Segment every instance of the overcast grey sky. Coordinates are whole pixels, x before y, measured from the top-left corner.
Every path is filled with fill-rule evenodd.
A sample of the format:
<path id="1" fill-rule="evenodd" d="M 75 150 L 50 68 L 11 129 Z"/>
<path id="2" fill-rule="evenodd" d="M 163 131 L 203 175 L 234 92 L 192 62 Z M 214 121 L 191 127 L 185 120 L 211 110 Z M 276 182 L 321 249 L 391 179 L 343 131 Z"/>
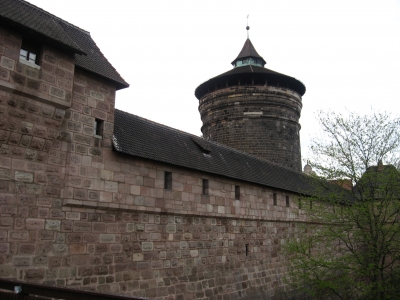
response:
<path id="1" fill-rule="evenodd" d="M 303 160 L 307 159 L 309 140 L 318 133 L 318 127 L 314 115 L 318 110 L 341 112 L 345 113 L 349 110 L 367 114 L 370 110 L 390 111 L 397 116 L 400 106 L 400 0 L 363 1 L 339 0 L 332 1 L 316 0 L 243 1 L 229 0 L 153 0 L 142 1 L 132 0 L 30 0 L 31 3 L 77 26 L 89 31 L 103 53 L 131 86 L 117 93 L 117 108 L 184 131 L 200 135 L 201 122 L 194 93 L 195 88 L 201 83 L 232 68 L 230 63 L 239 53 L 246 39 L 246 17 L 249 13 L 250 38 L 259 54 L 267 61 L 266 67 L 299 79 L 305 84 L 307 90 L 303 98 L 303 109 L 300 121 Z"/>

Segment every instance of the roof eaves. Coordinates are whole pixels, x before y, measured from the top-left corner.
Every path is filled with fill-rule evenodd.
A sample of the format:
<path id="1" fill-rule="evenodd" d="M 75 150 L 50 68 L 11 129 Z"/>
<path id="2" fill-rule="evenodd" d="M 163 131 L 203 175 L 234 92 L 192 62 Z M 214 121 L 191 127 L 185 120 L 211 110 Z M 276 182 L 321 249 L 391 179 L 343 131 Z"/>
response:
<path id="1" fill-rule="evenodd" d="M 262 59 L 263 63 L 266 64 L 266 62 L 263 58 L 263 57 L 259 55 L 252 43 L 250 39 L 247 39 L 240 52 L 238 56 L 233 60 L 231 64 L 233 64 L 239 59 L 241 59 L 253 57 Z"/>
<path id="2" fill-rule="evenodd" d="M 257 157 L 226 146 L 213 141 L 205 140 L 196 136 L 142 118 L 119 110 L 115 110 L 115 123 L 113 141 L 114 147 L 117 152 L 186 168 L 262 185 L 278 189 L 285 190 L 300 194 L 309 189 L 305 181 L 304 175 L 285 167 L 279 166 Z M 202 140 L 208 144 L 212 151 L 208 153 L 204 153 L 193 140 L 193 138 Z"/>
<path id="3" fill-rule="evenodd" d="M 0 5 L 0 20 L 6 24 L 11 26 L 19 31 L 26 32 L 27 30 L 36 35 L 42 37 L 43 41 L 54 46 L 59 47 L 67 52 L 75 54 L 76 62 L 76 66 L 86 70 L 106 79 L 113 81 L 118 89 L 129 87 L 129 85 L 105 57 L 91 37 L 89 32 L 78 27 L 30 3 L 20 0 L 1 0 Z"/>

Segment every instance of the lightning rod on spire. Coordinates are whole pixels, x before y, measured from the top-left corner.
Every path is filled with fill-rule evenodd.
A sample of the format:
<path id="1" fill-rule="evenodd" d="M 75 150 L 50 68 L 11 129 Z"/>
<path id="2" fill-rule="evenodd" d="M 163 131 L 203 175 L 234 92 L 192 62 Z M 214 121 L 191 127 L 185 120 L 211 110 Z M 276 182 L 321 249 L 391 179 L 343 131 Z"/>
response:
<path id="1" fill-rule="evenodd" d="M 249 28 L 248 23 L 249 13 L 247 16 L 247 24 L 246 28 L 247 32 L 247 39 L 249 39 L 249 32 L 250 26 Z"/>

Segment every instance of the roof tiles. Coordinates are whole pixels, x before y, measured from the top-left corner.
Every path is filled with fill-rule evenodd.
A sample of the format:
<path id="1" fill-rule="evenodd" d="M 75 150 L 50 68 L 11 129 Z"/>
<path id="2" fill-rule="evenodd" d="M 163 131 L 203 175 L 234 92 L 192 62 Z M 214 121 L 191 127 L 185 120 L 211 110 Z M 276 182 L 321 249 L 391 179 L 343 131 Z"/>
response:
<path id="1" fill-rule="evenodd" d="M 171 128 L 119 110 L 115 110 L 115 122 L 113 142 L 116 151 L 126 154 L 205 172 L 254 183 L 298 193 L 303 193 L 310 188 L 306 176 L 301 173 L 276 165 L 256 157 L 203 138 Z"/>
<path id="2" fill-rule="evenodd" d="M 128 87 L 129 85 L 120 75 L 104 56 L 91 37 L 90 33 L 63 20 L 27 2 L 20 0 L 0 0 L 0 20 L 10 23 L 21 29 L 28 29 L 39 34 L 45 38 L 54 42 L 75 53 L 76 62 L 76 66 L 80 67 L 110 80 L 116 83 L 117 89 Z"/>
<path id="3" fill-rule="evenodd" d="M 250 39 L 247 39 L 245 42 L 241 51 L 237 57 L 232 63 L 233 65 L 235 61 L 242 58 L 253 57 L 262 59 L 263 62 L 266 63 L 264 59 L 258 54 Z"/>

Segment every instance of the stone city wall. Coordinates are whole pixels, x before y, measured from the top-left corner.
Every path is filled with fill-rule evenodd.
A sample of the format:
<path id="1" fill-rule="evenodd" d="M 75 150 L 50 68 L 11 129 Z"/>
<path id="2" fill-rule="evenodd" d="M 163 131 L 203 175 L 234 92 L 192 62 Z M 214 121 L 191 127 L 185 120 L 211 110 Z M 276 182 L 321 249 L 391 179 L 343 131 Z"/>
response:
<path id="1" fill-rule="evenodd" d="M 112 150 L 112 137 L 114 118 L 115 86 L 110 83 L 74 67 L 73 58 L 44 45 L 40 57 L 40 69 L 19 63 L 17 54 L 22 36 L 0 29 L 0 269 L 0 277 L 109 292 L 168 299 L 267 299 L 285 288 L 283 277 L 287 268 L 280 250 L 285 238 L 296 233 L 296 221 L 304 219 L 293 201 L 294 195 L 261 186 L 119 154 Z M 164 171 L 172 172 L 172 190 L 164 189 Z M 209 195 L 202 195 L 202 179 L 209 179 Z M 101 137 L 94 133 L 95 119 L 101 122 Z M 240 186 L 240 200 L 235 199 L 235 184 Z M 289 196 L 290 207 L 286 207 L 286 196 Z M 277 200 L 274 206 L 274 192 Z"/>

